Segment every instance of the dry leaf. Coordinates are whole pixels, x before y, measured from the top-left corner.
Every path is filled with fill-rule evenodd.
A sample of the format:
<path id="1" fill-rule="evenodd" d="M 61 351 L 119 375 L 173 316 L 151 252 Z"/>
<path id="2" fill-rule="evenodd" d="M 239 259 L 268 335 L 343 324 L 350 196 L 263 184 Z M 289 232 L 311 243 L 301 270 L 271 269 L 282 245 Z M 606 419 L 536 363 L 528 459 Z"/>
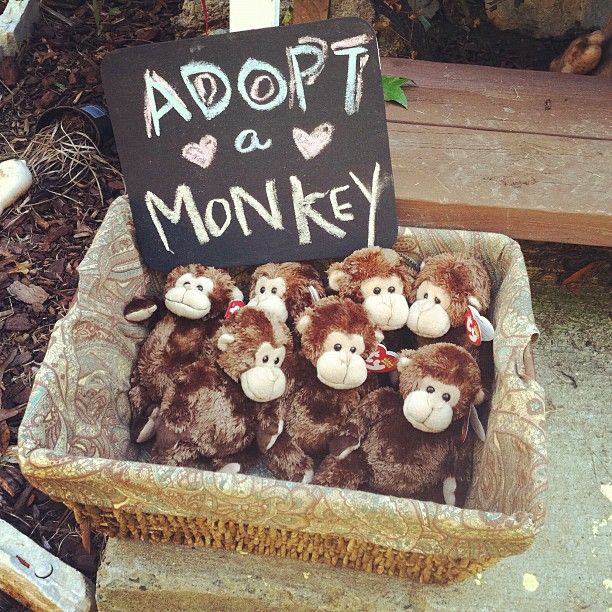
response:
<path id="1" fill-rule="evenodd" d="M 0 421 L 0 456 L 4 455 L 4 454 L 8 448 L 10 441 L 10 430 L 6 422 L 7 421 Z"/>
<path id="2" fill-rule="evenodd" d="M 26 285 L 17 280 L 15 280 L 7 289 L 8 293 L 21 302 L 32 305 L 37 304 L 42 304 L 49 298 L 49 294 L 42 288 L 34 284 Z"/>
<path id="3" fill-rule="evenodd" d="M 588 264 L 582 268 L 572 274 L 568 277 L 563 280 L 561 284 L 566 285 L 579 282 L 586 279 L 600 261 L 595 261 Z"/>
<path id="4" fill-rule="evenodd" d="M 10 275 L 11 274 L 17 273 L 22 274 L 28 274 L 30 270 L 30 263 L 28 262 L 17 262 L 13 267 L 13 268 L 8 271 Z"/>

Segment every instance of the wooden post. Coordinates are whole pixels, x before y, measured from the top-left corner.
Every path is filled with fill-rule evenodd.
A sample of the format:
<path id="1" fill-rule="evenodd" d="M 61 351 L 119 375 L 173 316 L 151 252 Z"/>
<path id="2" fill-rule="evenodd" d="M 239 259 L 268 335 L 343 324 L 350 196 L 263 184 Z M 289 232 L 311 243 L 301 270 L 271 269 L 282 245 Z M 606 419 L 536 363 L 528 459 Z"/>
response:
<path id="1" fill-rule="evenodd" d="M 329 17 L 330 0 L 294 0 L 293 23 L 301 23 L 313 21 L 324 20 Z"/>

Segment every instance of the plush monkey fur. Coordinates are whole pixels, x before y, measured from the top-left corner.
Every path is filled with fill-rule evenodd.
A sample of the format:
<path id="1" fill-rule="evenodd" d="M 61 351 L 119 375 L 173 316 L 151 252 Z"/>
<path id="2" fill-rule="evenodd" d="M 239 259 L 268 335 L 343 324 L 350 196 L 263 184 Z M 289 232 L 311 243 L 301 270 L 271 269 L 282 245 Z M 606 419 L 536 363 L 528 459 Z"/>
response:
<path id="1" fill-rule="evenodd" d="M 186 366 L 168 387 L 162 401 L 158 420 L 156 441 L 152 450 L 152 462 L 174 465 L 193 465 L 201 456 L 213 460 L 213 467 L 225 466 L 225 471 L 236 472 L 245 467 L 236 456 L 246 449 L 255 438 L 258 423 L 264 432 L 278 433 L 282 428 L 276 401 L 286 390 L 286 378 L 281 368 L 286 354 L 292 351 L 291 335 L 285 324 L 260 310 L 243 308 L 239 311 L 216 332 L 215 339 L 217 350 L 201 356 L 198 360 Z"/>
<path id="2" fill-rule="evenodd" d="M 305 308 L 313 304 L 313 299 L 308 286 L 313 287 L 321 298 L 325 296 L 324 288 L 317 270 L 310 264 L 299 262 L 287 262 L 285 263 L 268 263 L 258 267 L 252 275 L 250 287 L 250 295 L 248 306 L 258 308 L 278 317 L 282 321 L 287 321 L 291 327 L 299 317 Z"/>
<path id="3" fill-rule="evenodd" d="M 432 490 L 441 492 L 443 484 L 447 503 L 455 503 L 455 483 L 460 482 L 460 504 L 464 501 L 471 472 L 473 437 L 471 431 L 463 445 L 460 440 L 463 422 L 472 405 L 481 403 L 484 397 L 478 365 L 467 351 L 453 344 L 442 343 L 423 347 L 415 351 L 403 351 L 398 367 L 400 374 L 400 393 L 388 388 L 381 388 L 367 395 L 350 417 L 341 434 L 330 445 L 331 453 L 323 461 L 314 478 L 315 484 L 355 489 L 363 488 L 377 493 L 404 497 L 429 498 Z"/>
<path id="4" fill-rule="evenodd" d="M 313 475 L 315 459 L 327 452 L 328 442 L 340 431 L 345 421 L 371 387 L 364 360 L 375 348 L 378 341 L 375 328 L 370 322 L 364 309 L 347 298 L 327 297 L 306 310 L 295 326 L 301 336 L 302 350 L 287 362 L 288 389 L 286 394 L 279 400 L 281 412 L 285 419 L 284 429 L 273 446 L 264 453 L 265 463 L 276 477 L 289 480 L 309 482 Z"/>
<path id="5" fill-rule="evenodd" d="M 242 294 L 225 271 L 197 264 L 174 268 L 166 278 L 164 297 L 167 312 L 155 326 L 141 347 L 132 375 L 129 396 L 132 409 L 131 436 L 134 441 L 144 441 L 153 435 L 154 428 L 148 417 L 157 414 L 163 395 L 180 371 L 195 360 L 201 352 L 206 352 L 230 301 L 241 298 Z"/>
<path id="6" fill-rule="evenodd" d="M 402 260 L 399 254 L 392 249 L 376 247 L 357 250 L 341 262 L 333 263 L 328 270 L 329 287 L 340 295 L 363 305 L 372 323 L 384 332 L 384 343 L 388 349 L 396 351 L 413 346 L 412 334 L 405 328 L 409 310 L 407 298 L 411 295 L 414 279 L 412 271 Z"/>
<path id="7" fill-rule="evenodd" d="M 474 355 L 478 354 L 478 348 L 470 342 L 465 328 L 466 312 L 469 304 L 482 314 L 489 308 L 491 288 L 490 278 L 482 263 L 472 257 L 448 253 L 444 253 L 424 259 L 422 267 L 416 278 L 410 299 L 411 303 L 407 324 L 410 330 L 416 334 L 418 346 L 433 342 L 450 342 L 464 347 Z"/>

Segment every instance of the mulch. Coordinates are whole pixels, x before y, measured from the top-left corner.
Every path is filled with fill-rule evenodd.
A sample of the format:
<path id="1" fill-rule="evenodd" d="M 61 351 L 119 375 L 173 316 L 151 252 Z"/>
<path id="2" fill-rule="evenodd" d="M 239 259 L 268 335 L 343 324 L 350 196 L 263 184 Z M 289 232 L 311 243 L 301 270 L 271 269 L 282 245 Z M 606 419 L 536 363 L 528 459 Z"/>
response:
<path id="1" fill-rule="evenodd" d="M 66 312 L 74 298 L 78 280 L 77 268 L 112 200 L 124 192 L 117 152 L 112 148 L 101 155 L 89 153 L 67 180 L 61 173 L 40 178 L 23 201 L 0 216 L 0 516 L 48 550 L 93 579 L 97 568 L 102 537 L 93 537 L 91 551 L 84 550 L 74 517 L 65 507 L 29 485 L 20 473 L 15 454 L 17 430 L 31 390 L 33 379 L 43 358 L 53 326 Z M 15 60 L 7 59 L 0 61 L 0 161 L 23 154 L 34 137 L 36 121 L 45 110 L 56 105 L 74 105 L 104 100 L 99 67 L 104 55 L 116 48 L 169 40 L 194 34 L 193 30 L 177 30 L 171 19 L 180 11 L 180 0 L 134 0 L 128 3 L 103 2 L 102 30 L 99 35 L 92 10 L 85 4 L 58 14 L 45 10 L 29 44 Z M 559 282 L 595 260 L 598 267 L 585 271 L 583 277 L 609 270 L 605 253 L 579 249 L 580 257 L 564 263 L 558 271 Z M 563 246 L 558 254 L 568 258 L 568 251 Z M 0 598 L 0 609 L 8 608 Z M 541 257 L 535 248 L 533 258 Z"/>

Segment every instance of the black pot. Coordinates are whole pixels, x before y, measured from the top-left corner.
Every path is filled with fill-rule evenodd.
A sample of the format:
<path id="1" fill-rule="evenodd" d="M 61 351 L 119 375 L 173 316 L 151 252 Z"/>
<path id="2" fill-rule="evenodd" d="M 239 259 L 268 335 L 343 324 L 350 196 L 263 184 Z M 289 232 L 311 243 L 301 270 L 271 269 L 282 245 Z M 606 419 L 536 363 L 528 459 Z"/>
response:
<path id="1" fill-rule="evenodd" d="M 59 106 L 49 109 L 42 114 L 38 120 L 36 126 L 36 132 L 65 117 L 74 116 L 83 117 L 92 128 L 93 139 L 96 146 L 100 149 L 106 148 L 113 141 L 113 132 L 110 117 L 106 108 L 100 104 L 87 104 L 76 107 L 64 106 Z"/>

